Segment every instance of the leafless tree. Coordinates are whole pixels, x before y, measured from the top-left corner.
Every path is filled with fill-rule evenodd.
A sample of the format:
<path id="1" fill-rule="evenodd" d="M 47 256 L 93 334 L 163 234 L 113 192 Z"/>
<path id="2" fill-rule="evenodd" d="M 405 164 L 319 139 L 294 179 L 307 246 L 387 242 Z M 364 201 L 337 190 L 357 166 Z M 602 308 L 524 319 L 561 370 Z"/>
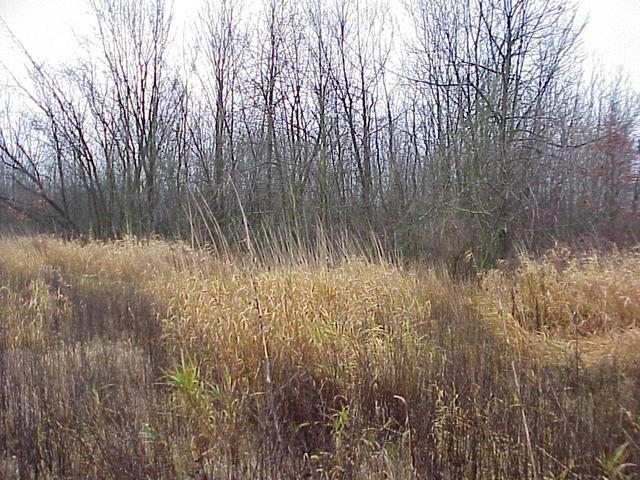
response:
<path id="1" fill-rule="evenodd" d="M 195 22 L 193 42 L 179 50 L 171 32 L 172 15 L 164 0 L 90 0 L 97 27 L 94 41 L 83 61 L 55 70 L 31 61 L 31 81 L 20 89 L 29 106 L 21 116 L 8 112 L 0 125 L 1 203 L 6 207 L 58 228 L 102 236 L 159 233 L 182 234 L 192 227 L 193 201 L 205 222 L 215 220 L 226 233 L 242 227 L 240 205 L 254 231 L 265 225 L 308 234 L 319 221 L 327 231 L 335 226 L 375 232 L 398 248 L 450 257 L 453 263 L 473 257 L 477 266 L 487 266 L 512 252 L 514 243 L 535 248 L 554 238 L 573 238 L 586 233 L 621 234 L 613 225 L 637 225 L 639 188 L 637 155 L 634 149 L 635 99 L 623 86 L 602 80 L 589 80 L 581 69 L 579 41 L 582 26 L 576 21 L 576 5 L 558 0 L 407 0 L 407 21 L 396 32 L 392 12 L 383 1 L 343 0 L 266 1 L 256 10 L 230 0 L 207 1 Z M 176 54 L 182 56 L 180 69 L 175 63 Z"/>

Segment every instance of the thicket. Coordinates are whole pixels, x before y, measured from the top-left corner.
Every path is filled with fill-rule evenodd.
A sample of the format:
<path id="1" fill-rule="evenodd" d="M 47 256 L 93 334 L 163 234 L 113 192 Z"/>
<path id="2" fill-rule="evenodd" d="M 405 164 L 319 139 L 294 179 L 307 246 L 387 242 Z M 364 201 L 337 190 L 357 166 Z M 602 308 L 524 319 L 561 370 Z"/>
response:
<path id="1" fill-rule="evenodd" d="M 156 234 L 185 240 L 193 235 L 218 243 L 212 224 L 227 238 L 245 238 L 244 216 L 254 238 L 278 230 L 307 239 L 344 231 L 365 238 L 373 231 L 386 248 L 411 256 L 446 259 L 453 271 L 465 270 L 464 259 L 472 254 L 481 269 L 521 249 L 540 250 L 557 240 L 604 239 L 622 244 L 637 238 L 640 182 L 634 132 L 639 101 L 623 82 L 584 72 L 580 44 L 582 27 L 573 3 L 562 0 L 412 0 L 406 4 L 348 0 L 266 1 L 257 8 L 234 0 L 208 1 L 182 30 L 164 0 L 90 0 L 94 32 L 77 62 L 61 67 L 48 65 L 24 52 L 30 76 L 18 74 L 0 113 L 0 200 L 2 225 L 101 238 Z"/>

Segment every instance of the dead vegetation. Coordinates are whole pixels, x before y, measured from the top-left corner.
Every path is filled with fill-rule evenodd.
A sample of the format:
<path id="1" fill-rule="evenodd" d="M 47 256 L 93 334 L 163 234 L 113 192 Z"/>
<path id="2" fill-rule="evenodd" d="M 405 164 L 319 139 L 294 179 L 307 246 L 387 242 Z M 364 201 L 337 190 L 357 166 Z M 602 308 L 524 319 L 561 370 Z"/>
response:
<path id="1" fill-rule="evenodd" d="M 4 324 L 0 334 L 0 477 L 5 478 L 99 478 L 104 479 L 247 478 L 438 478 L 502 479 L 513 478 L 634 478 L 640 474 L 640 373 L 639 366 L 640 258 L 636 250 L 578 256 L 558 249 L 539 259 L 523 257 L 514 268 L 489 272 L 473 282 L 454 281 L 441 270 L 349 255 L 339 249 L 268 262 L 268 255 L 252 261 L 163 241 L 127 239 L 117 242 L 67 242 L 44 236 L 0 240 L 0 310 Z"/>
<path id="2" fill-rule="evenodd" d="M 606 254 L 586 253 L 575 255 L 566 248 L 557 248 L 538 259 L 522 255 L 518 267 L 510 272 L 495 270 L 484 275 L 481 282 L 482 290 L 478 297 L 484 317 L 495 319 L 499 330 L 504 320 L 511 334 L 528 346 L 537 344 L 548 352 L 557 351 L 572 352 L 588 364 L 609 363 L 621 368 L 637 369 L 640 358 L 640 251 L 637 247 L 624 251 L 614 250 Z"/>

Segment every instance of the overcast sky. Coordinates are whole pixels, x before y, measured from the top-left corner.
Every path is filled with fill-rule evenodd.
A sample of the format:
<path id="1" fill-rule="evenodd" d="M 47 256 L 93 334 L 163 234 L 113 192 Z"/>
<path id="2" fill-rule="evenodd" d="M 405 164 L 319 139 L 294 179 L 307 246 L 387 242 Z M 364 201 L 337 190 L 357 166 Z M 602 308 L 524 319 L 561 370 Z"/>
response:
<path id="1" fill-rule="evenodd" d="M 55 64 L 64 61 L 72 61 L 77 54 L 78 49 L 75 35 L 86 35 L 90 33 L 90 19 L 86 0 L 0 0 L 0 16 L 14 33 L 38 61 Z M 600 62 L 608 73 L 614 75 L 621 67 L 636 89 L 640 90 L 640 0 L 579 0 L 580 16 L 589 20 L 583 39 L 586 52 L 596 63 Z M 18 69 L 23 62 L 5 29 L 0 24 L 0 61 L 12 69 Z M 200 4 L 202 0 L 174 0 L 174 17 L 179 24 L 189 20 Z M 0 71 L 0 85 L 6 81 L 6 76 Z"/>

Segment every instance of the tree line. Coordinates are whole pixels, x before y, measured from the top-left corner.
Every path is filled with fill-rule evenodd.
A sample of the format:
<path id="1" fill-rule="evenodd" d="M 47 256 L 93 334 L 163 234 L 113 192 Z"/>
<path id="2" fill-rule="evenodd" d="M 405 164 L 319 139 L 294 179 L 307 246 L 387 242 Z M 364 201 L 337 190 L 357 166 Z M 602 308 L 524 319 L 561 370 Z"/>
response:
<path id="1" fill-rule="evenodd" d="M 373 232 L 387 245 L 409 254 L 432 255 L 455 263 L 471 256 L 480 267 L 488 265 L 520 248 L 536 248 L 554 241 L 592 236 L 618 241 L 632 240 L 639 230 L 640 167 L 634 133 L 638 102 L 623 82 L 584 74 L 576 6 L 562 0 L 408 0 L 401 11 L 379 0 L 265 0 L 258 10 L 244 8 L 235 0 L 207 0 L 187 31 L 190 41 L 178 42 L 170 4 L 162 0 L 89 0 L 96 31 L 85 54 L 75 64 L 53 69 L 40 64 L 24 52 L 30 66 L 30 80 L 8 93 L 22 97 L 18 108 L 6 102 L 0 122 L 0 218 L 4 225 L 24 222 L 65 233 L 109 237 L 156 234 L 183 238 L 215 231 L 227 236 L 250 228 L 254 233 L 276 229 L 307 237 L 321 231 Z"/>

